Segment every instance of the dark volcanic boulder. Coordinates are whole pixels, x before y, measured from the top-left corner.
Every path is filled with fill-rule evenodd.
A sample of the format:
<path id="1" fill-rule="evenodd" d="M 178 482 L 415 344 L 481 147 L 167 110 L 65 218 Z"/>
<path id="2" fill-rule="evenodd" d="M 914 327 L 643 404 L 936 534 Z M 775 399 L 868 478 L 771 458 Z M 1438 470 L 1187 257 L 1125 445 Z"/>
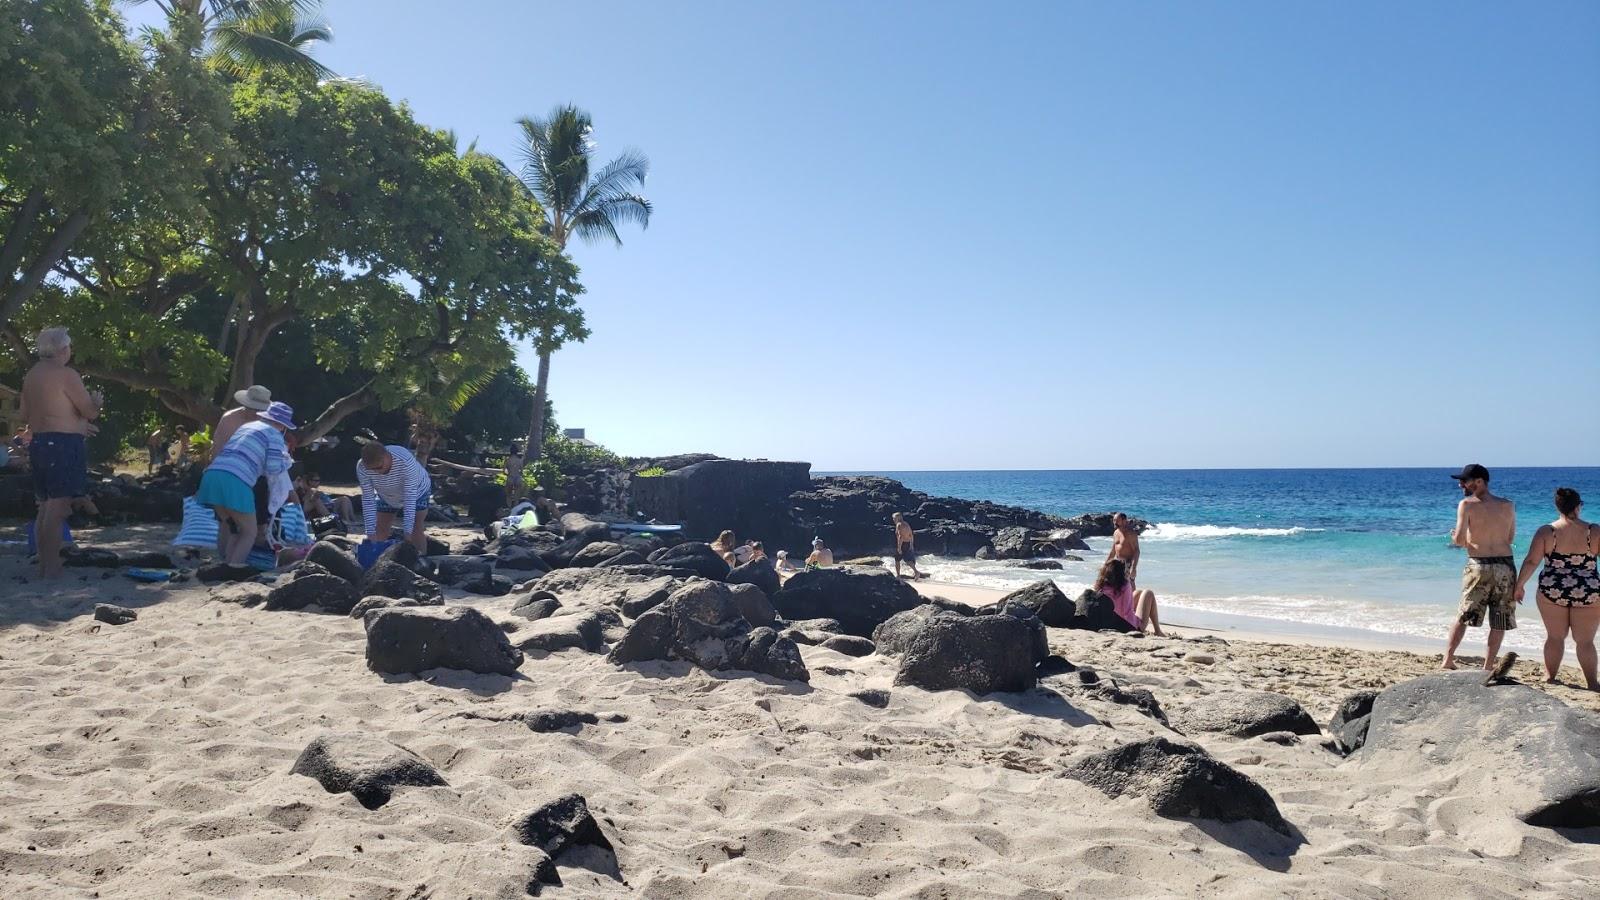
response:
<path id="1" fill-rule="evenodd" d="M 634 550 L 623 550 L 623 551 L 598 563 L 597 567 L 610 567 L 640 565 L 647 564 L 646 556 Z"/>
<path id="2" fill-rule="evenodd" d="M 415 546 L 404 540 L 399 540 L 394 542 L 380 554 L 374 563 L 374 567 L 383 562 L 391 562 L 402 566 L 418 574 L 426 575 L 432 570 L 423 564 L 421 556 Z"/>
<path id="3" fill-rule="evenodd" d="M 1064 566 L 1059 561 L 1048 559 L 1040 559 L 1038 560 L 1028 560 L 1020 563 L 1020 567 L 1032 570 L 1063 570 Z"/>
<path id="4" fill-rule="evenodd" d="M 686 569 L 694 572 L 701 577 L 716 581 L 726 580 L 730 570 L 726 562 L 708 544 L 690 541 L 660 550 L 650 554 L 648 561 L 659 566 Z"/>
<path id="5" fill-rule="evenodd" d="M 299 756 L 290 771 L 316 780 L 330 793 L 350 792 L 367 810 L 381 807 L 390 800 L 394 789 L 401 786 L 445 786 L 446 782 L 438 770 L 407 748 L 364 734 L 330 732 L 315 738 Z"/>
<path id="6" fill-rule="evenodd" d="M 903 654 L 895 685 L 909 684 L 929 690 L 969 690 L 976 694 L 1022 691 L 1034 687 L 1037 646 L 1037 618 L 1031 622 L 1009 615 L 961 617 L 943 614 L 933 616 L 911 639 Z"/>
<path id="7" fill-rule="evenodd" d="M 606 622 L 596 609 L 585 612 L 556 616 L 535 621 L 531 626 L 517 632 L 517 647 L 525 652 L 537 651 L 552 652 L 567 649 L 579 649 L 595 653 L 605 650 L 604 631 Z"/>
<path id="8" fill-rule="evenodd" d="M 1113 601 L 1103 594 L 1093 590 L 1087 589 L 1082 591 L 1076 600 L 1073 618 L 1067 623 L 1066 627 L 1082 630 L 1107 630 L 1126 633 L 1136 630 L 1127 621 L 1117 614 Z"/>
<path id="9" fill-rule="evenodd" d="M 351 618 L 365 620 L 366 613 L 377 609 L 400 608 L 411 608 L 423 606 L 443 606 L 442 598 L 433 598 L 425 600 L 421 600 L 414 598 L 393 598 L 374 595 L 362 598 L 351 610 L 349 614 Z"/>
<path id="10" fill-rule="evenodd" d="M 458 555 L 444 555 L 435 557 L 429 557 L 426 561 L 433 569 L 433 579 L 440 584 L 457 585 L 482 578 L 493 573 L 495 560 L 486 556 Z"/>
<path id="11" fill-rule="evenodd" d="M 442 594 L 439 585 L 421 576 L 398 562 L 390 560 L 381 560 L 365 573 L 360 590 L 362 596 L 382 596 L 425 600 L 439 598 Z"/>
<path id="12" fill-rule="evenodd" d="M 871 640 L 851 635 L 836 635 L 822 642 L 821 647 L 846 655 L 856 657 L 863 657 L 872 654 L 876 649 L 874 644 Z"/>
<path id="13" fill-rule="evenodd" d="M 532 596 L 550 596 L 559 600 L 562 606 L 609 606 L 635 618 L 662 602 L 683 583 L 684 579 L 658 574 L 643 574 L 616 567 L 557 569 L 534 582 Z"/>
<path id="14" fill-rule="evenodd" d="M 688 661 L 708 670 L 742 669 L 789 680 L 808 681 L 809 677 L 793 640 L 765 627 L 753 629 L 740 613 L 731 588 L 722 583 L 702 580 L 687 582 L 665 602 L 641 615 L 607 657 L 618 664 L 650 660 L 679 659 Z"/>
<path id="15" fill-rule="evenodd" d="M 755 560 L 732 568 L 725 579 L 728 584 L 750 584 L 759 588 L 769 597 L 775 595 L 783 584 L 772 563 L 767 560 Z"/>
<path id="16" fill-rule="evenodd" d="M 510 545 L 497 550 L 495 567 L 500 570 L 527 572 L 549 572 L 549 566 L 535 549 L 519 545 Z"/>
<path id="17" fill-rule="evenodd" d="M 519 843 L 538 849 L 548 859 L 552 861 L 574 846 L 586 845 L 610 852 L 614 847 L 604 835 L 582 796 L 571 794 L 550 802 L 518 818 L 512 825 L 512 832 Z M 553 864 L 540 869 L 538 879 L 541 883 L 560 885 L 560 880 Z"/>
<path id="18" fill-rule="evenodd" d="M 1184 732 L 1203 731 L 1242 737 L 1250 737 L 1285 730 L 1297 734 L 1319 734 L 1320 730 L 1310 715 L 1293 699 L 1280 694 L 1262 691 L 1224 691 L 1197 698 L 1172 713 L 1176 726 Z"/>
<path id="19" fill-rule="evenodd" d="M 347 614 L 354 608 L 360 598 L 354 585 L 342 578 L 331 574 L 315 574 L 283 582 L 267 593 L 264 610 L 297 610 L 312 606 L 319 607 L 330 613 Z"/>
<path id="20" fill-rule="evenodd" d="M 1379 692 L 1367 690 L 1348 695 L 1340 704 L 1327 727 L 1341 753 L 1348 754 L 1362 747 L 1366 739 L 1373 703 Z"/>
<path id="21" fill-rule="evenodd" d="M 548 592 L 536 590 L 530 594 L 516 601 L 510 611 L 511 614 L 535 621 L 549 617 L 562 607 L 561 601 Z"/>
<path id="22" fill-rule="evenodd" d="M 1029 559 L 1043 557 L 1058 557 L 1063 553 L 1062 549 L 1052 542 L 1034 540 L 1029 529 L 1022 527 L 1008 527 L 999 529 L 991 542 L 992 558 L 1006 560 Z"/>
<path id="23" fill-rule="evenodd" d="M 136 620 L 138 615 L 135 610 L 117 605 L 105 603 L 97 603 L 94 608 L 93 616 L 95 620 L 113 625 L 122 625 L 130 623 Z"/>
<path id="24" fill-rule="evenodd" d="M 1592 828 L 1600 826 L 1600 715 L 1575 709 L 1550 694 L 1519 684 L 1484 685 L 1482 670 L 1422 676 L 1387 688 L 1373 702 L 1365 745 L 1354 757 L 1360 770 L 1377 769 L 1400 781 L 1436 782 L 1447 775 L 1453 779 L 1460 815 L 1451 817 L 1467 826 L 1508 813 L 1530 825 L 1555 828 Z"/>
<path id="25" fill-rule="evenodd" d="M 451 668 L 487 674 L 513 675 L 524 660 L 522 652 L 511 645 L 504 632 L 483 613 L 468 606 L 381 609 L 370 612 L 365 619 L 367 634 L 366 661 L 371 670 L 383 673 L 414 673 L 436 668 Z"/>
<path id="26" fill-rule="evenodd" d="M 607 540 L 590 543 L 572 557 L 570 565 L 574 567 L 593 567 L 605 561 L 622 553 L 624 549 L 620 544 Z"/>
<path id="27" fill-rule="evenodd" d="M 199 568 L 195 574 L 200 583 L 209 584 L 232 582 L 253 581 L 261 575 L 260 571 L 251 566 L 242 564 L 213 563 Z"/>
<path id="28" fill-rule="evenodd" d="M 330 573 L 345 580 L 354 586 L 363 583 L 364 571 L 353 554 L 328 541 L 319 541 L 310 548 L 305 557 L 306 562 L 321 566 Z"/>
<path id="29" fill-rule="evenodd" d="M 799 572 L 772 596 L 774 606 L 785 619 L 832 618 L 840 622 L 846 633 L 869 638 L 877 626 L 896 613 L 916 608 L 925 602 L 910 585 L 887 572 L 871 572 L 858 569 L 830 568 Z"/>
<path id="30" fill-rule="evenodd" d="M 1250 778 L 1210 756 L 1201 748 L 1154 737 L 1084 757 L 1071 763 L 1062 774 L 1093 787 L 1114 798 L 1128 794 L 1146 799 L 1155 813 L 1166 818 L 1204 819 L 1224 822 L 1257 821 L 1287 836 L 1295 834 L 1266 790 Z"/>
<path id="31" fill-rule="evenodd" d="M 895 614 L 875 628 L 872 635 L 872 640 L 878 653 L 897 656 L 903 654 L 914 636 L 919 633 L 932 617 L 939 614 L 958 615 L 931 604 L 923 604 L 912 609 Z"/>
<path id="32" fill-rule="evenodd" d="M 768 597 L 769 595 L 753 584 L 742 583 L 728 585 L 741 615 L 753 626 L 770 626 L 777 623 L 777 614 Z"/>
<path id="33" fill-rule="evenodd" d="M 1045 579 L 1006 595 L 1000 602 L 1001 607 L 1014 604 L 1030 608 L 1044 625 L 1051 627 L 1071 627 L 1077 616 L 1077 608 L 1073 601 L 1066 597 L 1052 580 Z"/>
<path id="34" fill-rule="evenodd" d="M 1063 525 L 1077 532 L 1080 537 L 1109 537 L 1114 534 L 1113 513 L 1094 513 L 1079 516 L 1064 520 Z M 1141 534 L 1151 527 L 1149 522 L 1141 519 L 1130 517 L 1129 524 L 1134 531 Z"/>

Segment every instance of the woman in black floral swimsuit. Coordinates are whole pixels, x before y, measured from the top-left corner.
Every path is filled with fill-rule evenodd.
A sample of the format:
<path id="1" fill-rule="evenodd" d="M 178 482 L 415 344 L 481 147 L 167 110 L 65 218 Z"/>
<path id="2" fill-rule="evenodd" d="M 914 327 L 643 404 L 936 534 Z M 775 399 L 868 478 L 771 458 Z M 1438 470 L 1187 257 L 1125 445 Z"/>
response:
<path id="1" fill-rule="evenodd" d="M 1541 561 L 1544 565 L 1538 581 L 1538 606 L 1547 630 L 1544 653 L 1547 682 L 1555 684 L 1563 656 L 1566 636 L 1570 632 L 1574 640 L 1579 664 L 1590 690 L 1600 691 L 1600 682 L 1597 678 L 1596 632 L 1600 625 L 1600 571 L 1597 567 L 1597 557 L 1600 553 L 1600 530 L 1579 518 L 1582 502 L 1577 490 L 1561 487 L 1555 493 L 1555 504 L 1560 514 L 1558 520 L 1537 530 L 1518 575 L 1514 593 L 1519 603 L 1524 595 L 1524 586 Z"/>

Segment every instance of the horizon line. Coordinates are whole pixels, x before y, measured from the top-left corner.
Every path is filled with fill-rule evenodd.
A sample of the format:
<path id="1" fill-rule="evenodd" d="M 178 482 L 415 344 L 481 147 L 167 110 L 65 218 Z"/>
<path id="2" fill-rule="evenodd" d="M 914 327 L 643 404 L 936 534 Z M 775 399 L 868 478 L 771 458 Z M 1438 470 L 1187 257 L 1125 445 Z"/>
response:
<path id="1" fill-rule="evenodd" d="M 1185 472 L 1258 471 L 1391 471 L 1395 470 L 1416 471 L 1438 469 L 1445 471 L 1459 468 L 1455 466 L 1216 466 L 1117 468 L 953 468 L 820 468 L 813 465 L 813 472 L 855 474 L 901 473 L 971 473 L 986 472 L 1019 473 L 1080 472 Z M 1600 469 L 1600 464 L 1592 465 L 1502 465 L 1489 468 L 1493 470 L 1551 469 Z"/>

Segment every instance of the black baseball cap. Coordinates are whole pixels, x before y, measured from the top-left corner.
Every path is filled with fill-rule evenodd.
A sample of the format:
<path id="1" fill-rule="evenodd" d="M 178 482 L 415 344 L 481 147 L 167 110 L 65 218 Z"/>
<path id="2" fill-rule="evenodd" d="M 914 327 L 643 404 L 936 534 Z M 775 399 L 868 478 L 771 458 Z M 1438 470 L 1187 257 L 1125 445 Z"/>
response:
<path id="1" fill-rule="evenodd" d="M 1476 463 L 1465 465 L 1460 472 L 1451 476 L 1454 480 L 1461 481 L 1466 481 L 1476 479 L 1481 479 L 1487 482 L 1490 480 L 1490 473 L 1488 469 Z"/>

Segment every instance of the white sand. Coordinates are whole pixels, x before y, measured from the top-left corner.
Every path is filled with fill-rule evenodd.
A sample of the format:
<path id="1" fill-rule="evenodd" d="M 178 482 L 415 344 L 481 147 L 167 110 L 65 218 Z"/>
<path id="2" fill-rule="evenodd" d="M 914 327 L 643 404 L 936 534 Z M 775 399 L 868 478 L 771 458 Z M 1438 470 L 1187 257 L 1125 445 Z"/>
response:
<path id="1" fill-rule="evenodd" d="M 565 884 L 544 896 L 985 898 L 1090 896 L 1579 897 L 1600 893 L 1600 856 L 1592 845 L 1508 819 L 1459 821 L 1464 781 L 1451 772 L 1405 784 L 1377 783 L 1310 739 L 1294 747 L 1200 734 L 1196 742 L 1263 784 L 1307 841 L 1297 849 L 1266 828 L 1159 819 L 1138 800 L 1113 800 L 1056 773 L 1074 756 L 1167 730 L 1129 707 L 1044 692 L 988 699 L 894 687 L 888 709 L 873 709 L 846 695 L 857 688 L 892 688 L 893 661 L 802 648 L 814 679 L 809 687 L 658 664 L 624 670 L 576 649 L 526 661 L 517 680 L 439 671 L 432 679 L 382 678 L 365 669 L 361 623 L 319 613 L 262 611 L 235 602 L 264 588 L 145 587 L 95 573 L 50 589 L 12 582 L 21 560 L 0 561 L 0 753 L 0 897 L 278 897 L 439 898 L 515 896 L 526 855 L 506 833 L 513 817 L 569 791 L 584 794 L 617 849 L 615 872 L 603 854 L 585 850 L 562 861 Z M 1243 642 L 1164 641 L 1053 631 L 1054 650 L 1154 693 L 1170 711 L 1195 694 L 1237 686 L 1284 691 L 1302 700 L 1322 722 L 1346 690 L 1387 684 L 1430 668 L 1422 656 Z M 390 804 L 373 811 L 288 770 L 309 739 L 327 728 L 366 731 L 410 747 L 442 770 L 449 787 L 399 789 Z M 532 734 L 524 725 L 457 716 L 502 716 L 553 706 L 628 716 L 575 733 Z M 100 626 L 86 615 L 93 602 L 117 595 L 142 610 L 135 624 Z M 506 621 L 510 599 L 457 598 Z"/>

